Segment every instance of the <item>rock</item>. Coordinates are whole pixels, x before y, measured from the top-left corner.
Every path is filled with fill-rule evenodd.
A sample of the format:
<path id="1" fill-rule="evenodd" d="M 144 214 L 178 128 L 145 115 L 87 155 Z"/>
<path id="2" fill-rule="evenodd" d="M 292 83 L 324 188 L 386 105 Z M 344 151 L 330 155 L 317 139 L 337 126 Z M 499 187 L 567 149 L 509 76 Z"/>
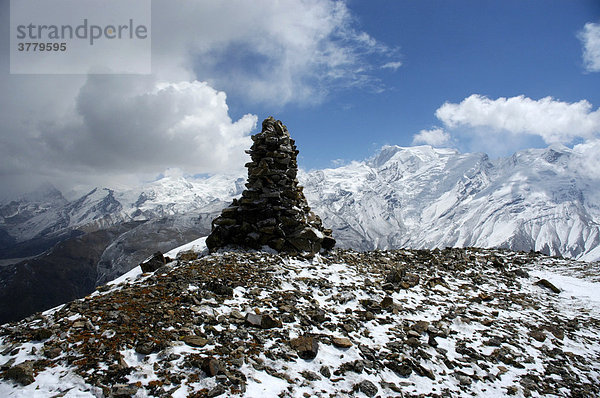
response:
<path id="1" fill-rule="evenodd" d="M 552 283 L 545 279 L 540 279 L 542 280 L 538 280 L 535 284 L 539 286 L 543 287 L 557 294 L 561 292 L 561 290 L 554 285 Z"/>
<path id="2" fill-rule="evenodd" d="M 385 366 L 399 375 L 403 377 L 409 377 L 412 372 L 412 367 L 410 363 L 406 360 L 405 360 L 401 362 L 393 361 L 389 361 L 385 363 Z"/>
<path id="3" fill-rule="evenodd" d="M 201 370 L 205 372 L 209 377 L 213 377 L 219 374 L 224 373 L 224 369 L 220 361 L 212 357 L 208 357 L 203 360 L 201 364 Z"/>
<path id="4" fill-rule="evenodd" d="M 291 340 L 290 345 L 298 354 L 300 358 L 308 360 L 315 358 L 318 352 L 318 343 L 317 339 L 311 336 L 303 336 Z"/>
<path id="5" fill-rule="evenodd" d="M 208 340 L 202 337 L 194 335 L 187 335 L 182 338 L 182 341 L 189 345 L 193 347 L 201 347 L 205 346 L 208 342 Z"/>
<path id="6" fill-rule="evenodd" d="M 331 372 L 328 366 L 322 365 L 319 371 L 322 376 L 328 379 L 331 377 Z"/>
<path id="7" fill-rule="evenodd" d="M 368 380 L 363 380 L 354 387 L 359 391 L 362 392 L 369 397 L 373 397 L 377 394 L 378 390 L 377 386 L 372 382 Z"/>
<path id="8" fill-rule="evenodd" d="M 198 257 L 198 253 L 197 253 L 192 250 L 188 250 L 186 251 L 182 251 L 177 254 L 177 260 L 184 261 L 192 261 L 197 259 Z"/>
<path id="9" fill-rule="evenodd" d="M 530 336 L 534 339 L 539 342 L 542 342 L 546 340 L 546 335 L 543 330 L 537 329 L 536 330 L 532 330 L 529 332 L 529 336 Z"/>
<path id="10" fill-rule="evenodd" d="M 282 327 L 282 322 L 274 318 L 268 314 L 261 314 L 247 313 L 245 319 L 247 325 L 263 329 L 269 329 L 278 327 Z"/>
<path id="11" fill-rule="evenodd" d="M 335 347 L 342 348 L 349 348 L 353 345 L 349 338 L 342 337 L 335 337 L 331 339 L 332 343 Z"/>
<path id="12" fill-rule="evenodd" d="M 135 395 L 139 388 L 134 384 L 115 384 L 111 389 L 111 397 L 118 398 L 129 398 Z"/>
<path id="13" fill-rule="evenodd" d="M 317 374 L 311 371 L 303 371 L 299 373 L 307 380 L 312 381 L 320 380 L 323 378 Z"/>
<path id="14" fill-rule="evenodd" d="M 140 354 L 144 355 L 148 355 L 155 351 L 155 344 L 152 342 L 144 342 L 139 344 L 135 347 L 135 351 Z"/>
<path id="15" fill-rule="evenodd" d="M 157 270 L 166 264 L 166 261 L 162 253 L 159 250 L 150 257 L 142 262 L 140 265 L 142 272 L 146 273 L 153 272 Z"/>
<path id="16" fill-rule="evenodd" d="M 393 299 L 391 296 L 387 296 L 383 298 L 380 304 L 381 308 L 385 309 L 393 306 L 394 302 L 393 303 Z"/>
<path id="17" fill-rule="evenodd" d="M 33 369 L 34 361 L 29 360 L 21 363 L 17 365 L 10 368 L 4 372 L 4 377 L 12 380 L 24 386 L 30 384 L 34 382 Z"/>
<path id="18" fill-rule="evenodd" d="M 52 332 L 50 330 L 43 328 L 39 328 L 41 329 L 36 329 L 32 334 L 33 340 L 41 341 L 49 338 L 52 336 Z"/>

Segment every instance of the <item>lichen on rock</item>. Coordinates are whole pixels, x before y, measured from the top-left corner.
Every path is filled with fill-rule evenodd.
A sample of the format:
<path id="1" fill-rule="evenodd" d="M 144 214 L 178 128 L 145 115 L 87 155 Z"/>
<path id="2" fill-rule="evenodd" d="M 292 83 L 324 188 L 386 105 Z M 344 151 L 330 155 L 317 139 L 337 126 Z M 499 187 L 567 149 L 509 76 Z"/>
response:
<path id="1" fill-rule="evenodd" d="M 206 242 L 210 252 L 229 246 L 257 249 L 267 246 L 279 252 L 298 253 L 315 253 L 333 248 L 335 243 L 331 230 L 323 227 L 321 219 L 312 212 L 303 193 L 303 188 L 298 185 L 297 174 L 298 170 L 297 163 L 298 150 L 285 125 L 279 120 L 269 117 L 263 121 L 261 132 L 252 136 L 253 144 L 249 152 L 252 161 L 247 163 L 248 179 L 241 198 L 233 200 L 232 204 L 223 210 L 220 216 L 213 220 L 211 233 Z"/>

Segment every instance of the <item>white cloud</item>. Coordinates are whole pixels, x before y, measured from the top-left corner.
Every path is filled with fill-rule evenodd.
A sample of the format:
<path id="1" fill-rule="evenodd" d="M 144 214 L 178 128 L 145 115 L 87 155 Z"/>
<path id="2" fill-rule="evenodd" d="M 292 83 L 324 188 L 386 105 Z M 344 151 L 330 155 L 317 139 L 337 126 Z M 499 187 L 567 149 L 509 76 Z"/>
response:
<path id="1" fill-rule="evenodd" d="M 449 133 L 440 128 L 437 128 L 429 130 L 422 130 L 418 133 L 414 135 L 412 143 L 413 145 L 422 144 L 427 144 L 432 146 L 437 147 L 449 144 L 451 137 Z"/>
<path id="2" fill-rule="evenodd" d="M 402 62 L 398 61 L 394 61 L 396 62 L 388 62 L 381 66 L 382 69 L 390 69 L 394 71 L 401 67 L 402 66 Z"/>
<path id="3" fill-rule="evenodd" d="M 436 116 L 449 128 L 454 129 L 467 127 L 471 129 L 465 133 L 472 135 L 494 135 L 510 133 L 514 135 L 526 135 L 539 136 L 547 143 L 569 143 L 576 139 L 592 139 L 600 133 L 600 109 L 593 110 L 592 105 L 586 100 L 570 103 L 559 101 L 549 97 L 535 100 L 522 96 L 507 98 L 502 97 L 493 100 L 481 95 L 473 94 L 458 104 L 446 103 L 436 110 Z"/>
<path id="4" fill-rule="evenodd" d="M 600 180 L 600 139 L 592 140 L 585 143 L 576 145 L 573 148 L 573 153 L 577 156 L 573 157 L 571 166 L 581 174 L 589 178 Z"/>
<path id="5" fill-rule="evenodd" d="M 315 103 L 320 101 L 335 87 L 378 86 L 377 80 L 371 75 L 373 59 L 378 56 L 385 58 L 395 52 L 366 34 L 353 28 L 353 18 L 344 2 L 331 0 L 265 0 L 254 2 L 243 0 L 215 1 L 164 0 L 153 2 L 153 69 L 170 79 L 174 76 L 188 78 L 192 75 L 199 80 L 206 80 L 214 87 L 243 96 L 250 100 L 279 105 L 291 102 Z"/>
<path id="6" fill-rule="evenodd" d="M 586 23 L 581 31 L 580 31 L 578 36 L 582 43 L 583 47 L 583 60 L 586 70 L 590 72 L 600 72 L 600 24 L 594 23 Z"/>
<path id="7" fill-rule="evenodd" d="M 96 184 L 110 185 L 125 181 L 149 179 L 170 168 L 176 168 L 188 174 L 235 171 L 242 169 L 248 157 L 244 152 L 251 144 L 249 135 L 256 125 L 257 116 L 247 115 L 233 122 L 228 113 L 225 93 L 216 91 L 205 82 L 156 83 L 149 79 L 116 79 L 110 76 L 89 76 L 76 98 L 73 113 L 68 113 L 65 120 L 40 120 L 23 135 L 10 140 L 10 151 L 4 151 L 1 166 L 4 174 L 23 175 L 39 175 L 41 170 L 47 178 L 61 186 L 69 185 Z"/>
<path id="8" fill-rule="evenodd" d="M 169 168 L 176 168 L 186 174 L 225 172 L 242 166 L 245 159 L 244 151 L 250 144 L 248 136 L 257 120 L 254 114 L 231 120 L 225 94 L 277 107 L 287 103 L 313 103 L 322 101 L 333 89 L 355 87 L 380 89 L 380 82 L 371 74 L 395 52 L 365 33 L 355 29 L 353 17 L 342 0 L 263 0 L 250 2 L 245 0 L 153 0 L 152 5 L 152 76 L 18 76 L 8 74 L 8 62 L 0 64 L 0 92 L 11 94 L 0 96 L 0 183 L 5 193 L 11 188 L 47 179 L 63 188 L 77 186 L 131 184 L 142 179 L 150 179 Z M 8 20 L 8 3 L 2 4 L 0 14 Z M 0 41 L 0 50 L 8 51 L 8 40 Z M 8 38 L 8 24 L 2 28 Z"/>

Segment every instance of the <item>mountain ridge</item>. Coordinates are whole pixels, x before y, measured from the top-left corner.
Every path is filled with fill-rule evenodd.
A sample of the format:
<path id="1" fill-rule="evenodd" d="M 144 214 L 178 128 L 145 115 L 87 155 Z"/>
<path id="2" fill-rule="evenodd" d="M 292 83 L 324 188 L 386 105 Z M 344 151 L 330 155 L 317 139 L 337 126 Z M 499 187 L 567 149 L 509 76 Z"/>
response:
<path id="1" fill-rule="evenodd" d="M 455 246 L 501 247 L 517 250 L 535 250 L 592 262 L 600 259 L 600 179 L 581 173 L 577 167 L 583 160 L 567 147 L 555 145 L 547 148 L 520 151 L 509 157 L 492 160 L 484 153 L 460 153 L 453 149 L 441 149 L 428 146 L 405 147 L 385 146 L 373 158 L 339 167 L 299 173 L 299 178 L 310 204 L 339 238 L 340 246 L 360 250 L 401 248 L 429 248 Z M 79 199 L 68 204 L 60 211 L 51 206 L 22 223 L 10 224 L 11 217 L 0 219 L 0 231 L 18 242 L 30 237 L 50 236 L 66 229 L 93 230 L 124 221 L 153 219 L 182 214 L 215 214 L 243 191 L 243 175 L 217 175 L 203 178 L 166 177 L 137 188 L 121 191 L 96 189 Z M 28 236 L 19 232 L 33 226 Z M 4 204 L 0 209 L 0 214 L 6 213 Z"/>

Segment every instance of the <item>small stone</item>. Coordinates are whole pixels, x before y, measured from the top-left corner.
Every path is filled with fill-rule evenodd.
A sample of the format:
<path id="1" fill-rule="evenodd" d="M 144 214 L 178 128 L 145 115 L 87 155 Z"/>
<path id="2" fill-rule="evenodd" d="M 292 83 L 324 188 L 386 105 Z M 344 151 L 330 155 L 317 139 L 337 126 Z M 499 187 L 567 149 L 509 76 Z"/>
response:
<path id="1" fill-rule="evenodd" d="M 545 279 L 540 279 L 542 280 L 538 280 L 535 284 L 539 286 L 543 287 L 557 294 L 561 292 L 561 290 L 554 285 L 552 283 Z"/>
<path id="2" fill-rule="evenodd" d="M 224 369 L 220 361 L 212 357 L 207 357 L 209 358 L 204 359 L 201 365 L 201 370 L 205 372 L 209 377 L 213 377 L 219 374 L 224 373 Z"/>
<path id="3" fill-rule="evenodd" d="M 373 397 L 377 394 L 378 390 L 377 386 L 372 382 L 368 380 L 364 380 L 362 381 L 356 385 L 357 390 L 361 391 L 362 392 L 369 397 Z"/>
<path id="4" fill-rule="evenodd" d="M 533 330 L 529 332 L 529 336 L 530 336 L 534 339 L 539 342 L 542 342 L 546 340 L 546 335 L 544 332 L 544 331 L 537 329 L 538 330 Z"/>
<path id="5" fill-rule="evenodd" d="M 155 351 L 155 344 L 152 342 L 144 342 L 139 344 L 135 347 L 135 351 L 140 354 L 144 355 L 148 355 Z"/>
<path id="6" fill-rule="evenodd" d="M 303 336 L 290 340 L 290 346 L 297 352 L 299 357 L 306 360 L 314 359 L 318 352 L 318 342 L 316 338 L 309 336 Z"/>
<path id="7" fill-rule="evenodd" d="M 5 371 L 4 377 L 12 380 L 24 386 L 30 384 L 34 382 L 33 367 L 34 361 L 26 361 L 12 367 Z"/>
<path id="8" fill-rule="evenodd" d="M 381 308 L 385 309 L 390 307 L 393 306 L 394 302 L 393 303 L 393 298 L 389 296 L 387 296 L 383 298 L 380 304 Z"/>
<path id="9" fill-rule="evenodd" d="M 140 388 L 133 384 L 115 384 L 111 389 L 111 396 L 115 398 L 129 398 L 135 395 Z"/>
<path id="10" fill-rule="evenodd" d="M 193 347 L 201 347 L 205 346 L 208 342 L 208 340 L 202 337 L 194 335 L 187 335 L 182 338 L 182 342 L 183 341 L 188 345 L 189 345 Z"/>
<path id="11" fill-rule="evenodd" d="M 322 365 L 319 371 L 321 375 L 328 379 L 331 377 L 331 372 L 328 366 Z"/>
<path id="12" fill-rule="evenodd" d="M 349 348 L 353 345 L 349 338 L 341 337 L 335 337 L 331 339 L 333 346 L 340 348 Z"/>
<path id="13" fill-rule="evenodd" d="M 142 272 L 146 273 L 153 272 L 157 270 L 166 264 L 166 261 L 162 253 L 158 251 L 151 256 L 140 264 Z"/>

